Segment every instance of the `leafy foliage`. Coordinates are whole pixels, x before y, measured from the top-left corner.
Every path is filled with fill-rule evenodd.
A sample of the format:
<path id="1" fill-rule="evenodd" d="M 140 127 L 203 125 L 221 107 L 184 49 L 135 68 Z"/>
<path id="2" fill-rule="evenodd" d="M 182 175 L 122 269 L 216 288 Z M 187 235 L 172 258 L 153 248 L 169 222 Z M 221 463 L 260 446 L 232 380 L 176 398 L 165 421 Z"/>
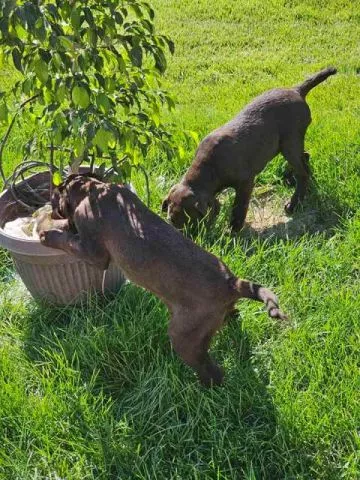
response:
<path id="1" fill-rule="evenodd" d="M 174 108 L 174 101 L 161 87 L 160 78 L 167 66 L 165 54 L 167 50 L 174 51 L 174 45 L 168 37 L 156 34 L 154 28 L 154 11 L 147 2 L 138 0 L 72 0 L 26 1 L 4 0 L 0 7 L 0 64 L 4 59 L 10 61 L 21 74 L 21 78 L 14 85 L 10 93 L 0 92 L 0 122 L 7 123 L 11 109 L 9 105 L 11 93 L 18 101 L 22 97 L 34 99 L 29 110 L 21 112 L 22 118 L 27 114 L 45 135 L 40 138 L 32 138 L 26 145 L 27 154 L 34 154 L 48 145 L 69 145 L 72 150 L 72 170 L 76 169 L 91 150 L 99 155 L 108 154 L 113 158 L 113 168 L 118 171 L 119 160 L 137 165 L 153 145 L 157 145 L 167 152 L 168 156 L 174 153 L 174 144 L 168 127 L 161 122 L 160 115 L 162 107 Z"/>

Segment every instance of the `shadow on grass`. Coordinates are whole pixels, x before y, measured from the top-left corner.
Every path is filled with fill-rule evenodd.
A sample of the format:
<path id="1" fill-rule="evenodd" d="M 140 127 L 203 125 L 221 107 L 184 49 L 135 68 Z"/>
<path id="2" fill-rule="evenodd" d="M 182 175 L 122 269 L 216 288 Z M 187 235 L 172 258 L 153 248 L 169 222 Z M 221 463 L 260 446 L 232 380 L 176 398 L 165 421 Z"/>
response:
<path id="1" fill-rule="evenodd" d="M 79 308 L 51 309 L 35 306 L 27 322 L 26 353 L 42 375 L 44 369 L 52 378 L 52 383 L 61 395 L 66 395 L 68 376 L 73 379 L 75 371 L 79 389 L 86 385 L 92 396 L 105 395 L 111 404 L 106 413 L 94 412 L 96 420 L 89 421 L 88 405 L 78 404 L 75 420 L 84 437 L 73 439 L 74 445 L 87 441 L 89 430 L 97 429 L 103 452 L 102 478 L 249 478 L 275 479 L 295 477 L 304 461 L 286 439 L 286 434 L 278 425 L 276 412 L 267 388 L 269 382 L 267 366 L 255 363 L 247 334 L 239 328 L 239 319 L 233 319 L 217 337 L 212 351 L 226 370 L 226 385 L 222 388 L 202 389 L 189 369 L 180 363 L 171 350 L 167 334 L 167 314 L 162 304 L 151 295 L 131 285 L 126 285 L 115 298 L 106 302 L 95 299 Z"/>
<path id="2" fill-rule="evenodd" d="M 335 197 L 325 195 L 323 192 L 319 193 L 314 182 L 305 200 L 295 211 L 291 216 L 287 216 L 284 211 L 284 206 L 290 195 L 280 195 L 274 187 L 266 187 L 263 192 L 261 187 L 255 190 L 250 205 L 245 225 L 240 233 L 232 233 L 229 224 L 231 213 L 233 195 L 227 191 L 222 196 L 222 206 L 220 215 L 216 223 L 208 227 L 203 222 L 199 227 L 190 229 L 185 233 L 197 243 L 201 243 L 207 247 L 213 245 L 221 239 L 232 248 L 232 242 L 228 242 L 229 238 L 237 239 L 241 242 L 246 242 L 254 240 L 261 243 L 273 244 L 279 241 L 292 241 L 300 239 L 304 236 L 316 236 L 320 234 L 326 237 L 331 237 L 336 229 L 341 223 L 342 219 L 350 213 Z"/>
<path id="3" fill-rule="evenodd" d="M 240 235 L 242 238 L 254 238 L 269 241 L 269 239 L 278 240 L 295 240 L 305 235 L 312 236 L 320 234 L 330 237 L 333 233 L 335 228 L 341 223 L 341 217 L 347 214 L 341 204 L 335 198 L 329 198 L 319 195 L 317 191 L 313 189 L 305 200 L 303 204 L 299 206 L 291 216 L 287 217 L 283 211 L 282 204 L 274 216 L 270 216 L 270 222 L 267 222 L 266 214 L 267 204 L 266 206 L 267 198 L 262 199 L 258 203 L 257 207 L 258 213 L 262 208 L 264 212 L 264 219 L 260 218 L 254 226 L 250 224 L 245 227 Z"/>

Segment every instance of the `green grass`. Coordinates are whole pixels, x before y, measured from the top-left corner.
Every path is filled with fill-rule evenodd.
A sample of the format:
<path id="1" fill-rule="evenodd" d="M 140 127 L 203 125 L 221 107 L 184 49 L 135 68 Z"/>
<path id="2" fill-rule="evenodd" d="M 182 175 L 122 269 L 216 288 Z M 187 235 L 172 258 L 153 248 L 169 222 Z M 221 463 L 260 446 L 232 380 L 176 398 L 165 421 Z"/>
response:
<path id="1" fill-rule="evenodd" d="M 234 479 L 261 480 L 294 479 L 355 480 L 360 478 L 360 377 L 359 373 L 360 343 L 360 189 L 359 104 L 360 3 L 336 0 L 280 1 L 239 0 L 197 1 L 154 0 L 159 30 L 172 36 L 176 43 L 176 54 L 170 61 L 166 83 L 180 101 L 174 119 L 180 127 L 198 131 L 201 137 L 228 119 L 257 94 L 269 88 L 295 84 L 324 66 L 334 64 L 340 72 L 311 92 L 308 98 L 314 120 L 305 138 L 317 183 L 305 204 L 302 214 L 316 216 L 311 229 L 286 236 L 278 230 L 267 238 L 253 234 L 230 237 L 225 208 L 211 233 L 201 233 L 196 241 L 220 257 L 239 275 L 273 287 L 291 318 L 291 328 L 279 329 L 255 303 L 242 302 L 240 317 L 218 335 L 211 350 L 226 369 L 226 385 L 221 389 L 204 390 L 198 385 L 192 372 L 182 365 L 171 350 L 167 336 L 167 310 L 155 297 L 129 284 L 109 303 L 94 299 L 81 308 L 48 310 L 35 304 L 20 285 L 7 255 L 0 251 L 0 436 L 0 479 Z M 190 162 L 194 152 L 188 149 L 183 161 L 167 163 L 159 158 L 150 159 L 153 209 L 160 212 L 160 200 Z M 259 176 L 258 183 L 272 186 L 277 196 L 287 198 L 292 192 L 281 185 L 282 160 L 278 158 Z M 17 146 L 22 132 L 18 132 L 7 153 L 8 169 L 17 157 Z M 8 72 L 0 72 L 0 80 L 10 86 L 12 79 Z M 134 180 L 142 194 L 141 178 Z M 228 207 L 232 195 L 223 196 Z"/>

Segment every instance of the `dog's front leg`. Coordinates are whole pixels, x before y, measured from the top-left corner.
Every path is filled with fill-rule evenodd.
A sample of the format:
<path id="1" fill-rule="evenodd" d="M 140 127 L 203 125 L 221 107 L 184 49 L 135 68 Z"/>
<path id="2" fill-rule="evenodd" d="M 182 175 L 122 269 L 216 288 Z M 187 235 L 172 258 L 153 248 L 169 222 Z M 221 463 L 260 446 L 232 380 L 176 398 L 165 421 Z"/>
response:
<path id="1" fill-rule="evenodd" d="M 250 181 L 241 183 L 236 189 L 236 194 L 235 198 L 232 212 L 231 225 L 233 231 L 239 231 L 243 227 L 246 217 L 249 205 L 250 199 L 254 184 L 252 180 Z"/>
<path id="2" fill-rule="evenodd" d="M 51 230 L 43 231 L 39 233 L 41 244 L 49 247 L 62 250 L 71 255 L 73 255 L 82 260 L 103 270 L 107 269 L 110 261 L 110 257 L 107 251 L 92 240 L 83 241 L 78 234 L 62 230 L 55 229 Z"/>
<path id="3" fill-rule="evenodd" d="M 51 226 L 51 229 L 62 231 L 69 230 L 70 228 L 69 222 L 68 219 L 60 219 L 52 220 L 54 219 L 49 220 L 47 214 L 43 214 L 37 219 L 36 220 L 36 230 L 38 234 L 43 231 L 47 229 Z"/>

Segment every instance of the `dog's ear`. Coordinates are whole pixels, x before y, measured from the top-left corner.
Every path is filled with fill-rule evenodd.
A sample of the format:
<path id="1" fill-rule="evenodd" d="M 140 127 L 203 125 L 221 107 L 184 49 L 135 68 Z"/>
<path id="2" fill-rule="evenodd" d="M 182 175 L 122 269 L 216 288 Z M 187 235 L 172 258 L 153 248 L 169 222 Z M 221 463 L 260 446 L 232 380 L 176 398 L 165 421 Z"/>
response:
<path id="1" fill-rule="evenodd" d="M 161 209 L 163 213 L 167 212 L 169 203 L 168 197 L 167 197 L 163 200 Z"/>
<path id="2" fill-rule="evenodd" d="M 60 196 L 60 200 L 59 204 L 60 208 L 60 212 L 63 217 L 64 218 L 69 219 L 70 215 L 70 205 L 66 193 L 65 193 Z"/>
<path id="3" fill-rule="evenodd" d="M 211 211 L 211 216 L 215 218 L 218 214 L 220 209 L 220 205 L 217 199 L 215 198 L 210 198 L 206 196 L 199 196 L 201 197 L 197 198 L 194 204 L 195 209 L 199 212 L 202 217 L 205 217 L 209 212 L 210 209 Z"/>
<path id="4" fill-rule="evenodd" d="M 53 191 L 51 200 L 52 210 L 52 216 L 51 214 L 52 219 L 63 219 L 68 218 L 70 213 L 69 206 L 65 189 L 61 187 L 56 187 Z"/>
<path id="5" fill-rule="evenodd" d="M 210 198 L 206 195 L 201 194 L 201 195 L 196 196 L 194 206 L 196 210 L 200 213 L 203 218 L 207 215 L 209 209 L 212 207 L 213 203 L 213 199 Z"/>
<path id="6" fill-rule="evenodd" d="M 200 213 L 202 217 L 206 216 L 209 205 L 204 199 L 198 199 L 194 204 L 195 209 Z"/>

